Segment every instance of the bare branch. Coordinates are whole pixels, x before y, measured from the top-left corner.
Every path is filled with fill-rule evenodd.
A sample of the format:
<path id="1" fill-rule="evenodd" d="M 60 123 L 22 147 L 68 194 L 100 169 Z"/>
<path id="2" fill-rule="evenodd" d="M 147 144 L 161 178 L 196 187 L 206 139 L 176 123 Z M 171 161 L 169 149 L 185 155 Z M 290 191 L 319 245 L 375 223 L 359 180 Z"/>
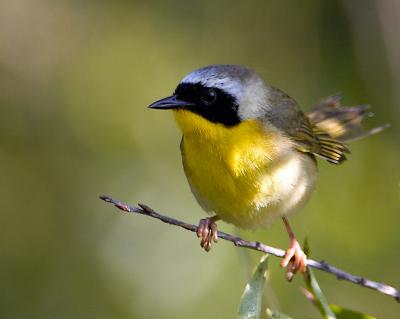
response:
<path id="1" fill-rule="evenodd" d="M 308 266 L 334 275 L 340 280 L 345 280 L 367 288 L 373 289 L 387 295 L 391 296 L 400 303 L 400 291 L 390 286 L 383 283 L 377 282 L 358 276 L 353 275 L 331 265 L 324 261 L 319 262 L 308 258 Z M 195 232 L 197 231 L 197 226 L 166 216 L 159 214 L 149 207 L 143 204 L 138 204 L 138 207 L 128 205 L 115 200 L 108 196 L 103 195 L 99 197 L 104 201 L 112 204 L 124 212 L 131 213 L 136 213 L 155 218 L 165 223 L 183 228 L 190 231 Z M 218 238 L 220 238 L 232 242 L 235 246 L 242 247 L 267 253 L 281 258 L 285 256 L 285 251 L 281 249 L 272 247 L 259 242 L 255 242 L 247 241 L 241 238 L 224 232 L 218 231 Z"/>

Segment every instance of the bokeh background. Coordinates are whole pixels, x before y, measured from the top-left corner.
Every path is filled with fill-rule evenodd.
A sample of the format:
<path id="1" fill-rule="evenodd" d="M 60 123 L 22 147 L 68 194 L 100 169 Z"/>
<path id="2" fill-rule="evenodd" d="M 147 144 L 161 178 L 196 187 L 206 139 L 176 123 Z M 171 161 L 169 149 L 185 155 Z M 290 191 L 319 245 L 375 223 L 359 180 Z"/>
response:
<path id="1" fill-rule="evenodd" d="M 322 97 L 337 93 L 343 93 L 345 105 L 370 103 L 376 115 L 365 124 L 370 127 L 390 121 L 391 128 L 376 136 L 354 143 L 350 160 L 339 167 L 320 162 L 320 180 L 314 196 L 304 211 L 290 219 L 299 238 L 309 237 L 313 257 L 325 260 L 354 273 L 400 287 L 399 221 L 400 216 L 400 3 L 391 0 L 317 1 L 210 1 L 102 1 L 2 0 L 0 7 L 0 317 L 6 318 L 234 318 L 247 277 L 260 255 L 242 251 L 223 241 L 208 254 L 201 251 L 194 235 L 141 216 L 125 215 L 98 200 L 98 195 L 105 193 L 130 203 L 143 202 L 170 215 L 195 223 L 204 216 L 191 194 L 181 167 L 179 148 L 180 135 L 169 112 L 155 112 L 145 107 L 152 102 L 171 93 L 180 78 L 195 68 L 214 63 L 231 63 L 247 65 L 255 69 L 270 83 L 289 93 L 307 110 Z M 330 302 L 366 312 L 381 318 L 399 318 L 400 306 L 389 297 L 343 282 L 322 273 L 316 274 Z M 312 305 L 301 295 L 302 277 L 287 283 L 275 257 L 271 259 L 271 280 L 279 308 L 295 318 L 319 317 Z M 285 249 L 289 240 L 280 222 L 267 230 L 239 233 L 247 238 L 260 240 Z M 234 228 L 221 222 L 220 229 L 234 233 Z"/>

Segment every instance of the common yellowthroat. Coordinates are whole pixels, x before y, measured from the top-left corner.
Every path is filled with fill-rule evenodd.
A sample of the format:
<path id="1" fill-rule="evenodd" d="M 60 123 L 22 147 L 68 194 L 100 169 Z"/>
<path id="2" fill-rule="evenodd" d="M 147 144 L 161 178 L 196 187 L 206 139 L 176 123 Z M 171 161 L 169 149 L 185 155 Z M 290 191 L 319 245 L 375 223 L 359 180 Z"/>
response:
<path id="1" fill-rule="evenodd" d="M 340 97 L 334 96 L 322 100 L 311 112 L 306 114 L 301 111 L 296 101 L 280 90 L 265 83 L 262 78 L 249 68 L 236 65 L 211 65 L 194 71 L 183 78 L 176 88 L 173 95 L 153 103 L 149 107 L 153 109 L 172 109 L 177 123 L 182 132 L 181 149 L 184 170 L 191 189 L 202 209 L 215 216 L 200 220 L 197 234 L 201 239 L 201 245 L 207 252 L 211 247 L 212 242 L 217 242 L 217 227 L 215 222 L 220 219 L 243 229 L 251 229 L 266 226 L 278 217 L 282 218 L 290 238 L 290 246 L 281 264 L 282 268 L 290 264 L 290 271 L 294 273 L 298 270 L 305 271 L 307 260 L 288 223 L 287 216 L 299 211 L 307 202 L 315 186 L 318 174 L 316 157 L 320 157 L 330 163 L 339 164 L 344 161 L 349 150 L 345 142 L 373 134 L 382 130 L 384 126 L 365 132 L 361 126 L 362 119 L 367 113 L 367 106 L 341 107 Z"/>

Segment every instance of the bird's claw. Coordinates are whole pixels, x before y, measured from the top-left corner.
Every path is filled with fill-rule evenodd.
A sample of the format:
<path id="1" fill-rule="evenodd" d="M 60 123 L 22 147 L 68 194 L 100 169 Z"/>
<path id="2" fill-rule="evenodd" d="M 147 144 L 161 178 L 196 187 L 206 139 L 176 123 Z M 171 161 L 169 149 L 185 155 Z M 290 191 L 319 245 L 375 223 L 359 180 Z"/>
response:
<path id="1" fill-rule="evenodd" d="M 283 268 L 287 267 L 286 278 L 290 281 L 297 272 L 297 271 L 306 272 L 307 266 L 307 257 L 303 251 L 300 245 L 296 239 L 293 239 L 289 248 L 280 264 Z"/>
<path id="2" fill-rule="evenodd" d="M 198 237 L 201 239 L 200 244 L 203 249 L 208 252 L 211 248 L 212 242 L 217 242 L 218 240 L 218 236 L 217 225 L 215 222 L 215 218 L 211 217 L 209 218 L 201 219 L 200 221 L 196 232 Z"/>

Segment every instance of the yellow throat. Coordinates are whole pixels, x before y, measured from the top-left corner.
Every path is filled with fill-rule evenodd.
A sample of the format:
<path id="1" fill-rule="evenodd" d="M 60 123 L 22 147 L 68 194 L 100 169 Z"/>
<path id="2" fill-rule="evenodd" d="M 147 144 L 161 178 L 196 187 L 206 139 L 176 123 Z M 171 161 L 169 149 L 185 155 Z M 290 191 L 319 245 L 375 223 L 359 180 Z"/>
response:
<path id="1" fill-rule="evenodd" d="M 183 134 L 182 153 L 185 172 L 193 193 L 202 207 L 207 211 L 214 212 L 224 220 L 244 228 L 252 228 L 266 219 L 257 212 L 267 196 L 274 197 L 274 186 L 271 178 L 264 178 L 269 172 L 274 159 L 282 149 L 282 145 L 278 145 L 284 139 L 278 130 L 272 129 L 266 129 L 260 121 L 252 120 L 246 120 L 235 126 L 229 127 L 211 122 L 196 114 L 185 110 L 174 110 L 174 116 Z"/>

